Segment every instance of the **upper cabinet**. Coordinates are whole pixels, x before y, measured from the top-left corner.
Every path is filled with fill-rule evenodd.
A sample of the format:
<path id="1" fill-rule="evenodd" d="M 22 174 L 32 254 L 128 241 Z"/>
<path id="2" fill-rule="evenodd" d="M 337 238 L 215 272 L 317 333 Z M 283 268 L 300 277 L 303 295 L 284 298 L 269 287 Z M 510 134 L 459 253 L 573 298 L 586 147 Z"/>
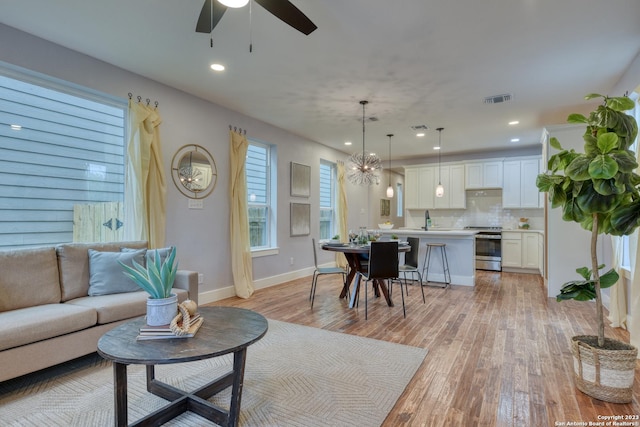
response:
<path id="1" fill-rule="evenodd" d="M 490 161 L 469 162 L 465 164 L 465 175 L 466 179 L 465 184 L 466 189 L 503 188 L 503 164 L 502 160 L 492 160 Z"/>
<path id="2" fill-rule="evenodd" d="M 505 160 L 503 165 L 504 175 L 503 183 L 504 182 L 502 198 L 504 208 L 537 208 L 541 207 L 541 199 L 540 194 L 536 186 L 536 179 L 540 170 L 541 156 L 534 156 L 532 157 L 509 160 Z"/>
<path id="3" fill-rule="evenodd" d="M 463 164 L 446 164 L 440 167 L 434 166 L 409 167 L 405 168 L 405 209 L 464 209 L 466 205 L 464 178 L 465 169 Z M 435 188 L 440 181 L 445 189 L 444 196 L 441 198 L 435 197 Z"/>

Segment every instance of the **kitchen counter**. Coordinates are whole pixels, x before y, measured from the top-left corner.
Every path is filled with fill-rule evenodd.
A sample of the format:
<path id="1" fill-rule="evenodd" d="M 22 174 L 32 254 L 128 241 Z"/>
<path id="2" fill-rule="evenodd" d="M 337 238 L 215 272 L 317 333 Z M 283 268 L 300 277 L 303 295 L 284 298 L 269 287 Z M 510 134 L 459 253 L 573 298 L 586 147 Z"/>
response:
<path id="1" fill-rule="evenodd" d="M 452 285 L 475 286 L 475 236 L 478 231 L 474 230 L 434 228 L 428 230 L 400 228 L 387 230 L 382 228 L 369 231 L 382 234 L 381 239 L 385 239 L 393 235 L 404 241 L 408 237 L 416 237 L 420 239 L 420 249 L 418 259 L 419 263 L 418 268 L 422 273 L 425 260 L 427 243 L 445 243 L 448 262 Z M 430 269 L 428 276 L 430 282 L 443 283 L 444 279 L 442 259 L 439 250 L 432 250 L 431 256 Z"/>

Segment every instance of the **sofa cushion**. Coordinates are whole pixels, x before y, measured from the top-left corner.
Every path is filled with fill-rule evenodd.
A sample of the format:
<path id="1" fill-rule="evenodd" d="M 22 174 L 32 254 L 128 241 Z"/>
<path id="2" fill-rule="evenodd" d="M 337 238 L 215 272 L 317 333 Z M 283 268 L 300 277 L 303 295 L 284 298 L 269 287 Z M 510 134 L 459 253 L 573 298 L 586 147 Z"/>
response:
<path id="1" fill-rule="evenodd" d="M 18 309 L 27 307 L 60 302 L 61 295 L 55 249 L 52 247 L 44 248 L 24 249 L 4 251 L 0 252 L 0 263 L 2 267 L 0 275 L 0 312 Z"/>
<path id="2" fill-rule="evenodd" d="M 117 293 L 140 291 L 140 287 L 130 278 L 124 274 L 124 270 L 120 263 L 133 267 L 133 261 L 141 265 L 144 263 L 145 249 L 141 249 L 127 252 L 105 252 L 88 249 L 89 261 L 89 271 L 90 273 L 88 295 L 93 296 L 105 295 Z"/>
<path id="3" fill-rule="evenodd" d="M 97 324 L 103 324 L 145 315 L 146 311 L 146 302 L 148 298 L 148 294 L 143 291 L 117 294 L 97 296 L 91 296 L 74 299 L 64 303 L 67 305 L 78 305 L 96 310 L 97 314 Z M 176 294 L 180 303 L 188 298 L 188 291 L 181 289 L 173 288 L 171 292 Z"/>
<path id="4" fill-rule="evenodd" d="M 75 243 L 61 244 L 56 247 L 60 277 L 60 281 L 62 296 L 62 301 L 67 301 L 74 298 L 83 297 L 88 295 L 89 281 L 89 264 L 88 249 L 103 251 L 119 252 L 122 246 L 137 249 L 143 249 L 147 248 L 147 242 L 143 241 L 135 241 L 133 242 L 91 243 Z"/>
<path id="5" fill-rule="evenodd" d="M 18 309 L 0 313 L 0 351 L 15 347 L 59 336 L 95 326 L 97 318 L 96 310 L 90 307 L 76 306 L 66 304 L 56 303 Z"/>

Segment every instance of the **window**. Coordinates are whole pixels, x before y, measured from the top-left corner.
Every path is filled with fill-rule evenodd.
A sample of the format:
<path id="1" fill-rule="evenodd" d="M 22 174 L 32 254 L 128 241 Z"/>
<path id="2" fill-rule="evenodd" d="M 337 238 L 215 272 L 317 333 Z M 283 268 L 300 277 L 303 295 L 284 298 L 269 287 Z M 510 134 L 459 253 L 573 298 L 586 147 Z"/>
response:
<path id="1" fill-rule="evenodd" d="M 396 183 L 396 215 L 399 219 L 403 217 L 403 188 L 402 183 Z"/>
<path id="2" fill-rule="evenodd" d="M 275 178 L 271 175 L 275 172 L 271 170 L 273 150 L 271 146 L 253 141 L 251 141 L 248 148 L 245 168 L 246 172 L 248 207 L 248 215 L 250 239 L 250 245 L 252 249 L 267 249 L 275 246 L 275 211 L 272 205 L 272 200 L 275 200 Z"/>
<path id="3" fill-rule="evenodd" d="M 106 217 L 93 217 L 90 224 L 74 221 L 74 210 L 86 206 L 121 205 L 124 197 L 124 128 L 126 103 L 41 76 L 20 73 L 3 67 L 0 72 L 0 248 L 6 249 L 54 244 L 77 240 L 94 228 L 108 230 L 107 226 L 93 227 L 93 223 L 109 221 Z M 111 220 L 112 230 L 121 226 L 121 216 Z"/>
<path id="4" fill-rule="evenodd" d="M 320 218 L 320 226 L 319 239 L 331 239 L 336 233 L 335 219 L 336 215 L 335 203 L 336 203 L 336 165 L 325 161 L 321 161 L 320 166 L 320 200 L 319 202 L 320 210 L 319 214 Z"/>

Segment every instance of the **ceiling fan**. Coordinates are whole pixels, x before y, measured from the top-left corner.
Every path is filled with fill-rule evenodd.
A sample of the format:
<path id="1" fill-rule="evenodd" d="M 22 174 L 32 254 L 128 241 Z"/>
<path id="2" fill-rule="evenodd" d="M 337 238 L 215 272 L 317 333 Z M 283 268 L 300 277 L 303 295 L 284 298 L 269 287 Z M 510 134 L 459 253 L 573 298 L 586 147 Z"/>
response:
<path id="1" fill-rule="evenodd" d="M 287 24 L 306 35 L 314 31 L 317 27 L 313 22 L 288 0 L 254 0 L 259 4 L 276 17 Z M 204 4 L 197 22 L 196 32 L 205 33 L 210 33 L 220 20 L 227 9 L 228 8 L 217 0 L 205 0 Z"/>

